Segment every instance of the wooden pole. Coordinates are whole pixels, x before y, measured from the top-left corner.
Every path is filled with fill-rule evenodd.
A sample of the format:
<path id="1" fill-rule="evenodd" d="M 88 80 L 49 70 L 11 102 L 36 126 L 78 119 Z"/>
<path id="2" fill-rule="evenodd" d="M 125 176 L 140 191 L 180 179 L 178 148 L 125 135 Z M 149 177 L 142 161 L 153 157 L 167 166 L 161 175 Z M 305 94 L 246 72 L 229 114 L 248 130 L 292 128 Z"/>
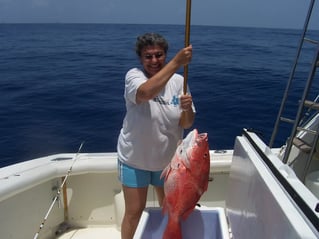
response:
<path id="1" fill-rule="evenodd" d="M 67 191 L 66 181 L 63 185 L 63 197 L 64 213 L 64 221 L 67 222 L 68 222 L 69 218 L 68 204 Z M 62 177 L 62 183 L 65 179 L 65 177 Z"/>
<path id="2" fill-rule="evenodd" d="M 189 46 L 190 44 L 190 31 L 191 13 L 191 0 L 187 0 L 186 9 L 186 15 L 185 32 L 185 47 Z M 184 68 L 184 78 L 183 93 L 185 94 L 187 93 L 187 89 L 188 71 L 188 65 L 185 65 Z"/>

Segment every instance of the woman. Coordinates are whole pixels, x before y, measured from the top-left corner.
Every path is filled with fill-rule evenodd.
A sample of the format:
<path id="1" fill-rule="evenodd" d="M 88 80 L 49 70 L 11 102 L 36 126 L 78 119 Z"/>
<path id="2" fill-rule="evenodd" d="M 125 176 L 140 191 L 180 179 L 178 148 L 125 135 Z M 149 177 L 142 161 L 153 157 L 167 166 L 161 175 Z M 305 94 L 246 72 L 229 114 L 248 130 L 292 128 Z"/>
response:
<path id="1" fill-rule="evenodd" d="M 142 69 L 133 68 L 127 72 L 125 79 L 125 91 L 124 96 L 126 104 L 126 113 L 118 140 L 117 148 L 119 160 L 119 178 L 122 184 L 125 202 L 125 212 L 121 228 L 122 239 L 132 239 L 141 216 L 146 204 L 148 187 L 150 184 L 154 186 L 157 194 L 160 207 L 164 199 L 163 181 L 160 177 L 162 171 L 170 161 L 175 152 L 179 140 L 183 135 L 183 129 L 190 128 L 194 121 L 195 111 L 192 100 L 192 96 L 189 94 L 181 95 L 183 91 L 183 77 L 175 73 L 181 66 L 186 65 L 190 62 L 192 55 L 192 45 L 182 49 L 166 64 L 166 56 L 168 48 L 168 43 L 161 35 L 154 33 L 147 33 L 137 38 L 136 47 L 136 52 L 142 65 Z"/>

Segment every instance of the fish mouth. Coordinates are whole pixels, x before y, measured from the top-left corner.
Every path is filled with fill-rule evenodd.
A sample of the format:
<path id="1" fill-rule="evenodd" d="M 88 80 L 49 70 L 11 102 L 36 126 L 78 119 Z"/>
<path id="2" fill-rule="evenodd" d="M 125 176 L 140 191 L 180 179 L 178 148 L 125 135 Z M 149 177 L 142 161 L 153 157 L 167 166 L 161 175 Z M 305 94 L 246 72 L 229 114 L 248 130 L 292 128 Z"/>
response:
<path id="1" fill-rule="evenodd" d="M 187 135 L 183 140 L 181 146 L 182 149 L 185 166 L 188 168 L 190 167 L 190 154 L 189 150 L 191 150 L 193 146 L 196 142 L 196 139 L 198 135 L 198 133 L 197 129 L 193 129 L 195 130 L 190 131 Z"/>
<path id="2" fill-rule="evenodd" d="M 188 134 L 184 139 L 182 142 L 183 143 L 179 146 L 181 150 L 181 156 L 184 160 L 184 163 L 187 168 L 190 168 L 190 164 L 191 152 L 196 146 L 201 146 L 203 142 L 208 141 L 208 133 L 201 133 L 199 134 L 197 129 L 195 129 L 188 133 Z"/>
<path id="3" fill-rule="evenodd" d="M 193 143 L 195 141 L 207 141 L 208 139 L 208 133 L 198 133 L 198 130 L 196 129 L 194 129 L 192 135 L 193 141 L 192 139 Z"/>
<path id="4" fill-rule="evenodd" d="M 197 142 L 207 141 L 208 139 L 208 133 L 198 133 L 198 131 L 199 130 L 195 129 L 194 130 L 190 132 L 184 140 L 184 144 L 188 146 L 194 145 Z"/>
<path id="5" fill-rule="evenodd" d="M 197 129 L 192 130 L 194 131 L 189 132 L 187 136 L 186 137 L 185 139 L 184 137 L 183 143 L 186 147 L 190 147 L 189 146 L 193 145 L 193 144 L 195 141 L 198 135 L 198 133 Z"/>
<path id="6" fill-rule="evenodd" d="M 199 135 L 195 138 L 197 138 L 201 141 L 207 141 L 208 139 L 208 134 L 206 133 L 202 133 L 198 134 Z"/>

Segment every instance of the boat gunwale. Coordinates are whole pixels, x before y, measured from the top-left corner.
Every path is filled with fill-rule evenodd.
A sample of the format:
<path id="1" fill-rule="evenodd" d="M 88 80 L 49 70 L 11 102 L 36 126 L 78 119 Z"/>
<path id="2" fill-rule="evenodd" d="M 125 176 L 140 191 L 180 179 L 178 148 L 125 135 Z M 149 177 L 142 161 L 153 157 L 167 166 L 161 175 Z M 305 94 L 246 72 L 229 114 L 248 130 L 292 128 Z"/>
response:
<path id="1" fill-rule="evenodd" d="M 29 189 L 48 181 L 65 176 L 70 168 L 72 160 L 75 155 L 74 153 L 66 153 L 62 154 L 55 154 L 7 166 L 0 169 L 0 202 Z M 98 173 L 117 173 L 117 155 L 116 151 L 111 153 L 80 153 L 77 158 L 72 168 L 73 169 L 69 176 L 76 175 Z M 228 173 L 230 169 L 233 150 L 216 151 L 212 150 L 210 152 L 211 173 Z"/>

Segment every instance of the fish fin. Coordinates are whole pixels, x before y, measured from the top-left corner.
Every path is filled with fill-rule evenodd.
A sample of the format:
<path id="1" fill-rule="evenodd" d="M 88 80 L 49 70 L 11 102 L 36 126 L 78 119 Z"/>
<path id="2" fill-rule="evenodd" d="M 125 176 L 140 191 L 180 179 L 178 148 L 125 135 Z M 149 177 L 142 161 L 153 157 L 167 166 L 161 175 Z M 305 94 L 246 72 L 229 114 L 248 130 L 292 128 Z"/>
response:
<path id="1" fill-rule="evenodd" d="M 171 164 L 169 163 L 164 169 L 161 174 L 160 179 L 164 178 L 165 182 L 166 181 L 169 174 L 171 170 Z"/>
<path id="2" fill-rule="evenodd" d="M 177 218 L 172 218 L 170 215 L 168 218 L 168 222 L 165 230 L 163 235 L 163 239 L 182 239 L 182 234 L 180 220 Z"/>

